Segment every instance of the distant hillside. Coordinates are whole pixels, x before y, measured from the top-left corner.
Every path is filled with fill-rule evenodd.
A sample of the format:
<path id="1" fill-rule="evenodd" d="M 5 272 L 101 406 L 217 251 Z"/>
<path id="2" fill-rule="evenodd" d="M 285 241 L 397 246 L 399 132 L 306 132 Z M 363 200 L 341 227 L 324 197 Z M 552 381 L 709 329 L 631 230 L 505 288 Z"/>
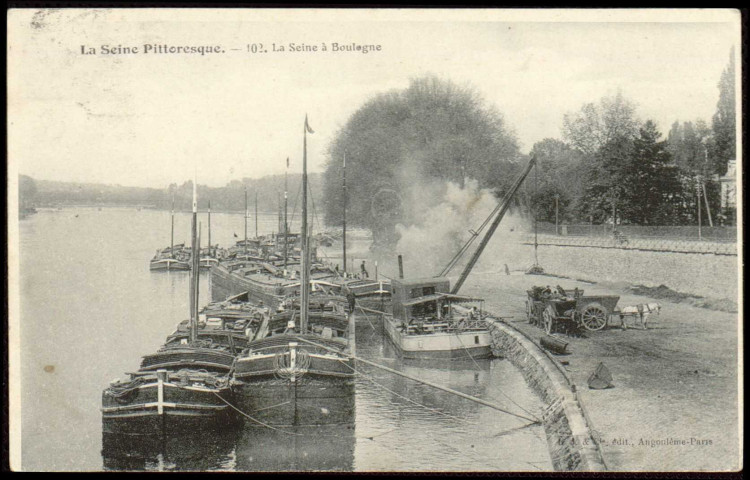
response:
<path id="1" fill-rule="evenodd" d="M 19 188 L 20 202 L 25 205 L 41 206 L 74 205 L 138 205 L 161 209 L 170 209 L 174 195 L 176 210 L 190 210 L 192 203 L 192 181 L 187 181 L 180 185 L 172 184 L 164 188 L 131 187 L 114 184 L 99 184 L 37 180 L 22 174 L 19 179 L 23 188 Z M 284 175 L 274 175 L 256 179 L 235 180 L 223 187 L 214 188 L 198 184 L 199 207 L 203 209 L 207 207 L 209 200 L 213 211 L 240 211 L 244 209 L 244 192 L 247 187 L 249 210 L 254 210 L 256 191 L 258 198 L 258 211 L 277 211 L 281 203 L 283 207 Z M 300 209 L 301 174 L 288 176 L 289 210 Z M 313 203 L 316 210 L 322 208 L 322 177 L 320 173 L 309 174 L 309 186 L 313 196 Z"/>

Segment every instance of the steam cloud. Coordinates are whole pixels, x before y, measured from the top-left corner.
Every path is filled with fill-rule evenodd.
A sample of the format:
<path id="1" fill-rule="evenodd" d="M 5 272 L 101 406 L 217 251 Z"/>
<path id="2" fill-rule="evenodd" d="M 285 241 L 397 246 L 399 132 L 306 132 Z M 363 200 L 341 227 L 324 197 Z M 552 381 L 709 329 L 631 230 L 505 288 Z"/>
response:
<path id="1" fill-rule="evenodd" d="M 395 252 L 403 255 L 408 268 L 405 277 L 435 276 L 445 267 L 471 236 L 470 230 L 477 230 L 500 201 L 489 190 L 480 189 L 476 180 L 466 178 L 463 188 L 453 182 L 437 183 L 413 186 L 410 190 L 409 200 L 411 225 L 397 225 L 396 230 L 400 237 Z M 529 228 L 529 220 L 508 211 L 474 270 L 502 268 L 505 262 L 512 268 L 524 268 L 524 261 L 518 256 L 522 250 L 520 235 Z M 450 274 L 455 276 L 466 263 L 488 229 L 489 224 L 480 234 Z"/>

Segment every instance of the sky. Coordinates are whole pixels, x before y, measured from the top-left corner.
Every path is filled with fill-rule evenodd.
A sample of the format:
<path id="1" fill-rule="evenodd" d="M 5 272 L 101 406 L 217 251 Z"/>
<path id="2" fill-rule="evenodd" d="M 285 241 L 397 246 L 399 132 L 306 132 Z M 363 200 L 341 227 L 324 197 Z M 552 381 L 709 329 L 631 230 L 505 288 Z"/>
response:
<path id="1" fill-rule="evenodd" d="M 376 94 L 407 87 L 411 78 L 431 74 L 475 89 L 488 104 L 498 109 L 517 136 L 522 152 L 527 153 L 534 143 L 548 137 L 560 138 L 563 115 L 618 91 L 636 103 L 639 118 L 654 120 L 665 135 L 675 120 L 711 120 L 718 98 L 718 80 L 728 61 L 732 45 L 739 49 L 739 14 L 729 10 L 701 11 L 428 11 L 138 10 L 12 10 L 9 15 L 8 68 L 9 165 L 15 170 L 38 179 L 160 187 L 198 177 L 199 183 L 219 187 L 235 179 L 283 173 L 287 156 L 293 173 L 301 171 L 304 115 L 315 133 L 308 136 L 309 171 L 323 171 L 329 144 L 354 111 Z M 145 44 L 200 46 L 219 46 L 224 54 L 142 54 Z M 382 50 L 365 53 L 331 51 L 333 43 L 380 45 Z M 140 53 L 112 55 L 103 53 L 102 46 L 138 47 Z M 328 47 L 326 52 L 289 52 L 289 43 Z M 272 44 L 285 46 L 286 52 L 272 52 Z M 251 53 L 252 44 L 268 53 Z M 96 55 L 82 55 L 82 50 L 95 49 Z"/>

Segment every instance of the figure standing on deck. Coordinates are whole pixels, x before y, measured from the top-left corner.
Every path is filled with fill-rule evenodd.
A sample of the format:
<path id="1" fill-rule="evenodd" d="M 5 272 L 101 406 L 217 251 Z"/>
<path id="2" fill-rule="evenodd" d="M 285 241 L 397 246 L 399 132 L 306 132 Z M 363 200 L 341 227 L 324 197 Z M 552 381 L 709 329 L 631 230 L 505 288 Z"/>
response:
<path id="1" fill-rule="evenodd" d="M 354 313 L 355 305 L 356 302 L 354 293 L 350 291 L 349 291 L 346 296 L 348 303 L 350 313 Z"/>
<path id="2" fill-rule="evenodd" d="M 365 266 L 365 261 L 363 260 L 361 264 L 361 272 L 362 278 L 369 278 L 369 276 Z"/>

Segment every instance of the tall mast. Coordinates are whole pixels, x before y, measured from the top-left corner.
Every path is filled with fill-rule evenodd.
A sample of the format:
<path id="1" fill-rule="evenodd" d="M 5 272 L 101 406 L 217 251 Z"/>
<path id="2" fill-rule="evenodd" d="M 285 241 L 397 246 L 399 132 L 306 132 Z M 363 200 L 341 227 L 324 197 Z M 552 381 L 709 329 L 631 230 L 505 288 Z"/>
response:
<path id="1" fill-rule="evenodd" d="M 287 157 L 286 167 L 284 181 L 284 247 L 284 268 L 286 271 L 288 260 L 288 222 L 287 218 L 288 204 L 288 187 L 287 180 L 289 164 L 289 158 Z"/>
<path id="2" fill-rule="evenodd" d="M 197 339 L 199 281 L 200 272 L 199 245 L 197 218 L 197 178 L 193 184 L 192 220 L 191 243 L 191 261 L 192 259 L 190 296 L 191 304 L 190 329 L 190 339 L 193 344 Z"/>
<path id="3" fill-rule="evenodd" d="M 342 237 L 343 241 L 343 271 L 346 272 L 347 268 L 346 243 L 346 220 L 347 198 L 346 171 L 346 150 L 343 157 L 343 233 Z"/>
<path id="4" fill-rule="evenodd" d="M 208 239 L 209 257 L 212 257 L 211 240 L 211 208 L 210 199 L 208 202 Z"/>
<path id="5" fill-rule="evenodd" d="M 255 216 L 255 237 L 257 240 L 258 236 L 258 193 L 256 189 L 255 196 L 255 206 L 254 210 Z"/>
<path id="6" fill-rule="evenodd" d="M 173 256 L 174 254 L 174 214 L 175 198 L 173 193 L 172 203 L 171 214 L 171 230 L 170 251 L 170 255 Z"/>
<path id="7" fill-rule="evenodd" d="M 534 194 L 534 209 L 533 213 L 534 217 L 534 245 L 535 265 L 538 265 L 538 234 L 537 211 L 537 204 L 536 206 L 538 187 L 538 164 L 536 164 L 534 168 L 535 173 Z"/>
<path id="8" fill-rule="evenodd" d="M 247 226 L 248 210 L 247 189 L 246 187 L 245 190 L 244 194 L 245 202 L 245 208 L 244 229 L 244 253 L 247 254 Z"/>
<path id="9" fill-rule="evenodd" d="M 300 333 L 307 333 L 308 319 L 309 277 L 309 246 L 307 218 L 308 213 L 307 204 L 307 144 L 306 137 L 308 132 L 313 133 L 308 124 L 307 114 L 305 120 L 303 136 L 303 166 L 302 189 L 302 267 L 300 289 L 301 287 L 301 318 Z"/>

